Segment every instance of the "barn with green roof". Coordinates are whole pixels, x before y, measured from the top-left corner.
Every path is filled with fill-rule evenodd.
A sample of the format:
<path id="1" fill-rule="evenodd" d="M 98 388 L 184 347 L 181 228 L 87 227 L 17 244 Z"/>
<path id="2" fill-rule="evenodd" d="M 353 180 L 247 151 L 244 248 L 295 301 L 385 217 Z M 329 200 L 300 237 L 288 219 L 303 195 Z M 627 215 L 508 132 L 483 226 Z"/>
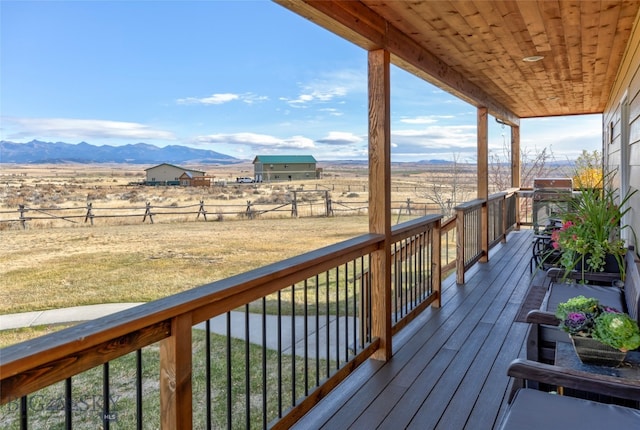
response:
<path id="1" fill-rule="evenodd" d="M 273 182 L 312 179 L 318 178 L 317 160 L 311 155 L 257 155 L 253 161 L 254 167 L 254 177 L 257 182 Z"/>

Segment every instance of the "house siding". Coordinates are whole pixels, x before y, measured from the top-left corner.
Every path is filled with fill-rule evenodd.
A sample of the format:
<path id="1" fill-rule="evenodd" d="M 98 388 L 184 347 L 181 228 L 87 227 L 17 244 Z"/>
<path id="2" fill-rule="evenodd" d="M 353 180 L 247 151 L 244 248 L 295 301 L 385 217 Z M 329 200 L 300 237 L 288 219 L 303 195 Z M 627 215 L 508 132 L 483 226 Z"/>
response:
<path id="1" fill-rule="evenodd" d="M 254 177 L 257 182 L 270 182 L 317 179 L 317 161 L 311 156 L 257 156 L 254 160 Z"/>
<path id="2" fill-rule="evenodd" d="M 629 191 L 640 190 L 640 13 L 636 18 L 634 28 L 630 38 L 622 65 L 618 73 L 616 82 L 612 90 L 603 115 L 603 151 L 605 167 L 608 172 L 615 172 L 614 185 L 620 187 L 624 182 L 621 174 L 626 171 L 629 185 Z M 630 199 L 629 204 L 631 208 L 627 222 L 637 234 L 640 233 L 640 191 Z M 629 239 L 634 236 L 628 228 L 623 234 Z M 627 129 L 628 141 L 625 143 L 624 134 L 625 126 Z"/>
<path id="3" fill-rule="evenodd" d="M 185 173 L 189 173 L 193 176 L 204 176 L 205 172 L 196 170 L 188 169 L 166 163 L 146 169 L 146 185 L 180 185 L 180 177 Z"/>

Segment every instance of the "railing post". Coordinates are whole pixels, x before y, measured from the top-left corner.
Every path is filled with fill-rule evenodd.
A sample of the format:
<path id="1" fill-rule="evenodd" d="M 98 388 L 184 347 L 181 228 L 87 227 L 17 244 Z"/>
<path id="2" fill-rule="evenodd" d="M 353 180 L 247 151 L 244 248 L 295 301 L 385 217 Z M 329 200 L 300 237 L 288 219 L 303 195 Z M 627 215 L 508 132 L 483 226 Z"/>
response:
<path id="1" fill-rule="evenodd" d="M 432 303 L 432 307 L 439 308 L 441 307 L 441 219 L 438 219 L 433 227 L 431 241 L 432 252 L 431 257 L 431 264 L 432 268 L 431 277 L 431 289 L 436 295 L 436 300 Z"/>
<path id="2" fill-rule="evenodd" d="M 508 218 L 508 194 L 501 199 L 501 207 L 502 221 L 501 225 L 502 231 L 502 237 L 501 242 L 505 244 L 506 240 L 508 224 L 509 219 Z"/>
<path id="3" fill-rule="evenodd" d="M 479 261 L 482 262 L 487 262 L 489 259 L 489 203 L 486 199 L 482 205 L 481 210 L 481 243 L 482 255 Z"/>
<path id="4" fill-rule="evenodd" d="M 461 285 L 465 283 L 465 239 L 465 224 L 464 219 L 465 213 L 463 209 L 457 209 L 456 212 L 456 282 Z"/>
<path id="5" fill-rule="evenodd" d="M 171 319 L 171 336 L 162 340 L 160 344 L 160 421 L 162 430 L 175 429 L 188 430 L 192 428 L 192 325 L 191 314 L 184 314 Z"/>

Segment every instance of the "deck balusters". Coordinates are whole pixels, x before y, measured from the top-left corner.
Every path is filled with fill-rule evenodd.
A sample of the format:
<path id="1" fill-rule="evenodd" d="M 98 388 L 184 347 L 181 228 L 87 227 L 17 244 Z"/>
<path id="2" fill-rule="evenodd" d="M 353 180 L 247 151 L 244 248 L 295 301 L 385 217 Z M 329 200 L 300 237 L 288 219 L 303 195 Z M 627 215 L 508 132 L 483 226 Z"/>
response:
<path id="1" fill-rule="evenodd" d="M 303 294 L 304 307 L 303 316 L 304 314 L 303 326 L 303 330 L 304 334 L 303 338 L 304 344 L 304 395 L 305 397 L 309 395 L 309 354 L 308 341 L 309 337 L 308 316 L 308 279 L 304 279 L 304 296 Z"/>
<path id="2" fill-rule="evenodd" d="M 282 356 L 282 293 L 280 289 L 277 294 L 277 382 L 278 416 L 280 419 L 283 415 L 283 383 L 282 379 L 283 375 Z"/>
<path id="3" fill-rule="evenodd" d="M 320 398 L 325 382 L 334 387 L 351 370 L 352 362 L 361 363 L 375 351 L 371 333 L 372 298 L 371 294 L 372 256 L 385 243 L 379 235 L 368 235 L 336 246 L 323 254 L 298 259 L 299 269 L 293 270 L 286 264 L 274 265 L 273 272 L 242 275 L 237 285 L 212 284 L 205 289 L 189 291 L 182 302 L 179 297 L 149 311 L 144 320 L 137 314 L 127 316 L 131 332 L 125 332 L 120 322 L 108 322 L 123 333 L 109 340 L 108 348 L 93 340 L 91 361 L 103 350 L 109 354 L 98 366 L 64 374 L 58 381 L 66 381 L 64 408 L 58 419 L 64 419 L 67 428 L 84 426 L 86 420 L 95 416 L 82 417 L 75 414 L 76 399 L 72 397 L 72 374 L 74 391 L 85 384 L 99 384 L 102 369 L 102 405 L 95 404 L 100 411 L 103 428 L 108 429 L 111 424 L 141 429 L 180 421 L 181 405 L 188 405 L 195 425 L 207 428 L 268 428 L 283 418 L 286 422 Z M 393 322 L 401 322 L 421 304 L 431 300 L 431 225 L 440 218 L 417 220 L 393 232 L 391 241 L 393 294 Z M 183 403 L 177 398 L 185 394 L 168 390 L 168 400 L 153 389 L 162 378 L 143 374 L 143 364 L 160 362 L 159 372 L 170 371 L 181 354 L 190 354 L 189 366 L 183 366 L 179 373 L 184 378 L 191 377 L 191 397 Z M 29 400 L 17 385 L 10 391 L 21 400 L 14 402 L 12 428 L 35 426 L 42 414 L 29 410 Z M 158 349 L 154 346 L 175 336 L 189 336 L 193 338 L 174 351 Z M 161 406 L 167 403 L 175 409 L 171 417 L 159 417 L 152 403 L 157 396 Z M 131 393 L 114 407 L 111 398 L 119 390 Z M 183 324 L 176 333 L 171 324 L 176 319 L 192 324 Z M 121 364 L 134 376 L 128 380 L 120 374 Z M 105 339 L 103 331 L 91 335 Z M 71 345 L 77 333 L 66 342 Z"/>
<path id="4" fill-rule="evenodd" d="M 227 428 L 232 428 L 233 424 L 232 419 L 233 395 L 232 394 L 233 385 L 232 376 L 232 352 L 231 319 L 231 313 L 227 311 L 226 316 L 226 373 L 227 381 L 226 385 L 227 401 Z"/>
<path id="5" fill-rule="evenodd" d="M 267 380 L 267 320 L 266 297 L 261 298 L 262 312 L 262 381 L 262 427 L 267 429 L 268 419 L 267 408 L 268 404 L 267 397 L 268 399 Z"/>
<path id="6" fill-rule="evenodd" d="M 64 402 L 65 412 L 64 410 L 65 416 L 65 429 L 69 430 L 72 429 L 72 413 L 73 409 L 72 404 L 72 378 L 66 378 L 65 381 L 65 397 Z"/>
<path id="7" fill-rule="evenodd" d="M 206 429 L 211 430 L 212 413 L 211 402 L 212 404 L 211 375 L 211 321 L 206 319 L 205 324 L 205 395 L 205 415 Z"/>
<path id="8" fill-rule="evenodd" d="M 111 418 L 109 400 L 110 400 L 109 369 L 109 365 L 110 361 L 103 364 L 103 420 L 104 430 L 109 430 Z M 70 389 L 70 382 L 69 380 L 69 391 Z M 69 429 L 71 428 L 69 425 Z"/>

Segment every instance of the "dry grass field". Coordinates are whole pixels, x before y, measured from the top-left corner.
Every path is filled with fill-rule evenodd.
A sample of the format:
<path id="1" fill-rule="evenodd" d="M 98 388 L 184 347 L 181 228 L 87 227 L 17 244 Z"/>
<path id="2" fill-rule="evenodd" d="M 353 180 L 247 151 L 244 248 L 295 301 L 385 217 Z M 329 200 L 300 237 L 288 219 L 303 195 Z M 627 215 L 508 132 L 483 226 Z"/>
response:
<path id="1" fill-rule="evenodd" d="M 122 165 L 3 165 L 1 169 L 0 219 L 16 218 L 16 207 L 21 204 L 31 208 L 41 208 L 42 212 L 29 211 L 29 216 L 51 216 L 50 220 L 29 220 L 24 228 L 17 222 L 0 222 L 0 270 L 3 299 L 0 303 L 0 314 L 104 302 L 147 301 L 222 278 L 352 237 L 367 232 L 367 212 L 331 217 L 318 216 L 294 218 L 286 211 L 272 217 L 263 216 L 250 220 L 239 216 L 209 217 L 207 222 L 194 215 L 156 216 L 154 223 L 142 222 L 142 212 L 137 218 L 96 218 L 94 225 L 84 222 L 87 201 L 92 201 L 96 214 L 101 207 L 122 208 L 123 213 L 131 213 L 134 207 L 144 207 L 144 202 L 171 207 L 203 200 L 244 207 L 247 200 L 271 196 L 274 200 L 292 189 L 310 189 L 329 190 L 333 201 L 357 201 L 366 207 L 368 181 L 366 166 L 353 165 L 334 169 L 325 168 L 325 177 L 321 180 L 267 184 L 228 184 L 207 189 L 192 187 L 148 187 L 127 185 L 144 180 L 144 166 Z M 418 190 L 423 182 L 417 169 L 398 173 L 393 200 L 419 199 Z M 208 173 L 230 179 L 248 174 L 251 165 L 207 166 Z M 77 207 L 81 218 L 57 219 L 52 209 Z M 399 215 L 394 221 L 406 219 Z"/>
<path id="2" fill-rule="evenodd" d="M 353 207 L 366 206 L 368 195 L 366 166 L 325 167 L 325 176 L 321 180 L 267 184 L 229 184 L 206 189 L 193 187 L 149 187 L 127 185 L 144 180 L 144 166 L 120 165 L 79 165 L 15 166 L 1 165 L 0 221 L 15 218 L 17 205 L 44 209 L 40 212 L 29 212 L 30 216 L 54 216 L 48 219 L 28 221 L 24 229 L 19 222 L 0 222 L 0 292 L 0 315 L 4 314 L 101 303 L 150 301 L 366 233 L 368 228 L 367 212 L 353 211 L 346 216 L 311 216 L 308 212 L 295 219 L 288 211 L 250 219 L 237 215 L 213 216 L 208 203 L 209 218 L 206 222 L 194 215 L 156 216 L 153 224 L 142 221 L 142 212 L 136 217 L 114 218 L 96 218 L 93 225 L 83 220 L 88 200 L 92 202 L 97 214 L 102 207 L 120 209 L 125 215 L 151 201 L 154 205 L 172 208 L 204 200 L 214 205 L 238 205 L 240 212 L 247 201 L 261 198 L 276 205 L 293 190 L 311 189 L 328 190 L 333 200 Z M 393 201 L 425 201 L 419 194 L 429 179 L 420 167 L 408 166 L 393 175 Z M 251 165 L 197 167 L 219 178 L 229 179 L 250 174 Z M 75 208 L 79 218 L 58 219 L 54 208 Z M 409 219 L 406 213 L 394 215 L 394 223 Z M 43 333 L 44 327 L 19 336 L 27 337 Z M 323 205 L 315 203 L 315 211 L 320 212 Z"/>

